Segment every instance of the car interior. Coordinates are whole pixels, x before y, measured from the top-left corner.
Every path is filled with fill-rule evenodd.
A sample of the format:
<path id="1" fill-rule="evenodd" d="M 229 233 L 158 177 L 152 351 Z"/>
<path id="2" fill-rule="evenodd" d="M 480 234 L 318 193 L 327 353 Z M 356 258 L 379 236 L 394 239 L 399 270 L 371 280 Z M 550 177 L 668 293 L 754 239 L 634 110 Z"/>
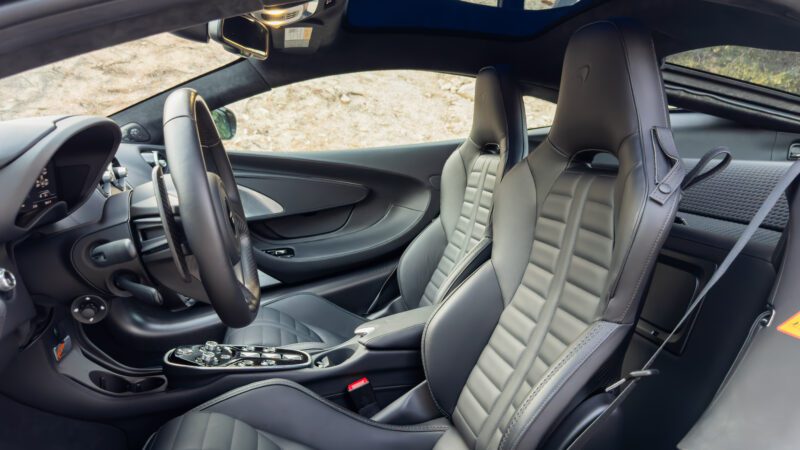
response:
<path id="1" fill-rule="evenodd" d="M 0 114 L 0 449 L 122 449 L 177 450 L 284 449 L 794 449 L 800 441 L 795 383 L 800 365 L 799 202 L 796 195 L 800 147 L 800 4 L 784 0 L 410 0 L 392 3 L 363 0 L 119 0 L 19 1 L 0 4 L 0 88 L 9 99 Z M 103 114 L 88 107 L 104 98 L 115 101 Z"/>

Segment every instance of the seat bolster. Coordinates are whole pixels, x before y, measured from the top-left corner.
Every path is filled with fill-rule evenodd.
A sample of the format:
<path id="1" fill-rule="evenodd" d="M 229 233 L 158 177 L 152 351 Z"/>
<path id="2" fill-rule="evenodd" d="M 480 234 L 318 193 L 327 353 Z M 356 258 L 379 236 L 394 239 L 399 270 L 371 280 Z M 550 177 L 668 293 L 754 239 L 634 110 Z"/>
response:
<path id="1" fill-rule="evenodd" d="M 396 426 L 377 423 L 338 406 L 296 383 L 285 380 L 275 379 L 250 384 L 226 393 L 195 408 L 187 416 L 200 412 L 221 414 L 239 420 L 258 430 L 291 442 L 318 449 L 346 448 L 354 450 L 363 449 L 407 449 L 411 448 L 430 449 L 449 427 L 440 423 L 405 426 Z"/>
<path id="2" fill-rule="evenodd" d="M 439 288 L 439 291 L 433 304 L 438 304 L 468 277 L 472 273 L 485 262 L 491 258 L 492 244 L 492 239 L 486 236 L 477 243 L 455 266 Z"/>
<path id="3" fill-rule="evenodd" d="M 441 414 L 433 401 L 427 382 L 423 381 L 400 397 L 395 400 L 373 416 L 372 420 L 380 423 L 398 425 L 404 425 L 417 424 L 439 419 L 441 418 Z"/>
<path id="4" fill-rule="evenodd" d="M 570 345 L 531 390 L 503 431 L 498 449 L 538 448 L 543 440 L 562 419 L 561 415 L 578 405 L 573 404 L 576 398 L 584 398 L 579 393 L 589 393 L 605 386 L 615 380 L 606 380 L 604 368 L 615 359 L 630 334 L 631 326 L 604 321 L 597 321 L 587 328 L 577 340 Z"/>
<path id="5" fill-rule="evenodd" d="M 248 450 L 311 450 L 307 446 L 258 430 L 239 420 L 226 415 L 210 412 L 193 412 L 176 418 L 165 424 L 145 445 L 144 450 L 214 450 L 225 449 Z"/>
<path id="6" fill-rule="evenodd" d="M 448 418 L 452 414 L 459 396 L 473 367 L 495 328 L 504 307 L 504 303 L 493 265 L 489 260 L 477 270 L 437 306 L 423 333 L 422 342 L 422 359 L 426 375 L 433 397 L 442 413 Z"/>
<path id="7" fill-rule="evenodd" d="M 430 281 L 448 243 L 441 217 L 437 217 L 415 238 L 403 253 L 397 266 L 397 279 L 403 302 L 408 309 L 416 308 L 419 304 L 426 286 Z"/>

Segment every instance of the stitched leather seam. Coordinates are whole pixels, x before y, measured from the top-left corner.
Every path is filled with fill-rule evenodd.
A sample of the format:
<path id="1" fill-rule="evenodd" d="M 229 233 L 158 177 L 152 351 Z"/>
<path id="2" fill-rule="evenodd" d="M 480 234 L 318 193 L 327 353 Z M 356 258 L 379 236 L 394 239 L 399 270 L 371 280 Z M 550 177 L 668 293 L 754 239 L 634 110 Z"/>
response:
<path id="1" fill-rule="evenodd" d="M 402 271 L 401 266 L 405 266 L 406 259 L 404 257 L 406 256 L 406 252 L 404 251 L 399 261 L 395 272 L 397 275 L 398 290 L 400 291 L 400 295 L 401 301 L 405 306 L 407 310 L 413 309 L 407 302 L 407 297 L 404 292 L 403 284 L 401 280 L 400 272 Z M 439 256 L 439 263 L 440 263 L 448 244 L 447 234 L 440 217 L 435 217 L 427 227 L 423 228 L 422 232 L 416 236 L 406 248 L 411 248 L 423 235 L 427 228 L 434 225 L 438 221 L 442 229 L 445 239 L 445 244 L 442 250 L 442 255 Z M 417 302 L 418 307 L 425 293 L 424 288 Z M 430 276 L 432 277 L 436 270 L 436 266 Z"/>
<path id="2" fill-rule="evenodd" d="M 485 236 L 468 252 L 463 256 L 459 263 L 455 266 L 439 288 L 439 292 L 434 300 L 434 304 L 441 301 L 440 297 L 446 296 L 450 292 L 451 292 L 456 288 L 453 285 L 460 276 L 464 275 L 464 271 L 468 269 L 469 267 L 486 248 L 492 242 L 490 238 Z"/>
<path id="3" fill-rule="evenodd" d="M 307 396 L 334 411 L 343 414 L 364 424 L 373 427 L 390 431 L 414 432 L 425 431 L 447 431 L 449 427 L 441 425 L 426 425 L 410 426 L 388 425 L 372 421 L 336 405 L 325 399 L 314 394 L 298 385 L 278 379 L 274 379 L 254 383 L 238 388 L 200 405 L 191 410 L 195 412 L 203 411 L 215 405 L 238 396 L 255 390 L 264 388 L 281 387 L 291 389 Z"/>
<path id="4" fill-rule="evenodd" d="M 520 433 L 514 441 L 513 445 L 516 446 L 523 437 L 523 432 L 529 428 L 535 419 L 542 410 L 557 393 L 566 382 L 573 377 L 589 358 L 610 335 L 609 332 L 591 351 L 587 352 L 579 362 L 573 371 L 566 377 L 559 382 L 555 388 L 541 406 L 536 410 L 532 416 L 526 423 L 524 427 L 522 428 Z"/>
<path id="5" fill-rule="evenodd" d="M 427 386 L 430 391 L 432 400 L 437 408 L 442 413 L 444 417 L 449 419 L 451 418 L 451 414 L 445 411 L 435 396 L 432 384 L 432 380 L 428 374 L 429 372 L 426 355 L 426 349 L 427 335 L 430 323 L 432 322 L 440 310 L 447 302 L 458 290 L 456 289 L 444 298 L 435 308 L 432 314 L 425 325 L 423 332 L 421 346 L 421 358 L 426 379 L 428 381 Z M 462 284 L 466 284 L 467 281 L 475 276 L 480 270 L 483 265 L 482 265 L 466 278 Z M 497 277 L 493 262 L 490 260 L 484 264 L 489 264 L 496 278 Z M 502 292 L 500 292 L 501 300 L 502 301 Z"/>
<path id="6" fill-rule="evenodd" d="M 305 324 L 288 314 L 277 311 L 281 314 L 284 314 L 292 318 L 295 322 L 300 324 L 309 329 L 309 333 L 300 330 L 295 326 L 288 325 L 274 320 L 266 320 L 255 323 L 254 326 L 258 327 L 263 326 L 269 326 L 279 330 L 285 331 L 299 339 L 301 338 L 310 340 L 304 341 L 297 340 L 300 342 L 324 342 L 324 340 L 315 332 Z M 244 328 L 231 330 L 233 335 L 237 335 L 239 331 L 243 332 L 251 328 L 246 327 Z"/>
<path id="7" fill-rule="evenodd" d="M 570 156 L 563 150 L 551 140 L 549 134 L 546 138 L 547 142 L 549 143 L 551 147 L 556 153 L 565 158 L 570 159 Z"/>
<path id="8" fill-rule="evenodd" d="M 569 275 L 569 265 L 559 264 L 569 262 L 574 256 L 577 240 L 581 227 L 581 218 L 586 206 L 589 193 L 594 182 L 593 176 L 587 180 L 583 173 L 574 176 L 567 216 L 565 223 L 564 234 L 561 238 L 556 263 L 556 267 L 566 267 L 562 269 L 557 269 L 548 285 L 542 313 L 525 345 L 526 350 L 531 352 L 519 360 L 513 370 L 513 374 L 506 381 L 505 390 L 513 380 L 512 392 L 518 390 L 525 380 L 526 376 L 540 351 L 553 325 L 553 321 L 561 303 L 564 289 Z M 495 417 L 493 427 L 501 421 L 501 417 Z M 509 405 L 513 400 L 513 396 L 509 396 L 506 401 Z M 537 333 L 535 329 L 541 329 L 542 333 Z M 513 298 L 509 305 L 515 304 Z M 552 188 L 548 197 L 553 193 Z M 547 310 L 551 311 L 545 316 Z M 543 205 L 547 204 L 546 200 Z"/>
<path id="9" fill-rule="evenodd" d="M 664 220 L 657 236 L 653 242 L 648 256 L 643 267 L 649 267 L 651 262 L 656 255 L 655 255 L 661 247 L 662 241 L 662 237 L 665 231 L 672 222 L 672 220 Z M 623 321 L 634 302 L 639 296 L 639 290 L 645 278 L 650 272 L 647 270 L 641 270 L 640 276 L 633 290 L 628 303 L 623 313 L 619 318 L 620 321 Z M 676 208 L 676 203 L 674 199 L 670 208 L 674 212 Z M 668 217 L 672 217 L 674 215 L 669 213 Z M 674 196 L 675 200 L 680 196 Z"/>
<path id="10" fill-rule="evenodd" d="M 424 329 L 426 323 L 417 323 L 397 329 L 391 330 L 393 334 L 406 331 L 410 331 L 415 329 L 420 328 Z M 387 335 L 379 335 L 372 338 L 363 341 L 362 344 L 369 347 L 369 344 Z"/>
<path id="11" fill-rule="evenodd" d="M 560 360 L 558 364 L 550 369 L 543 379 L 539 382 L 534 390 L 528 395 L 507 426 L 498 448 L 504 448 L 504 445 L 508 438 L 509 434 L 527 408 L 530 403 L 548 383 L 572 357 L 591 341 L 600 331 L 599 327 L 593 327 L 589 333 L 566 355 Z M 528 428 L 539 412 L 559 390 L 562 385 L 568 380 L 568 376 L 557 384 L 548 398 L 533 414 L 531 418 L 522 429 L 522 431 Z M 580 362 L 576 369 L 580 367 L 593 352 L 588 352 Z M 521 432 L 519 436 L 514 443 L 515 444 L 523 434 Z"/>
<path id="12" fill-rule="evenodd" d="M 303 295 L 308 295 L 316 297 L 321 299 L 327 302 L 332 306 L 342 312 L 354 318 L 364 321 L 364 318 L 345 309 L 322 296 L 318 294 L 311 291 L 302 291 L 297 293 L 289 294 L 282 296 L 262 305 L 262 307 L 268 307 L 272 305 L 281 301 L 286 300 L 293 297 Z"/>

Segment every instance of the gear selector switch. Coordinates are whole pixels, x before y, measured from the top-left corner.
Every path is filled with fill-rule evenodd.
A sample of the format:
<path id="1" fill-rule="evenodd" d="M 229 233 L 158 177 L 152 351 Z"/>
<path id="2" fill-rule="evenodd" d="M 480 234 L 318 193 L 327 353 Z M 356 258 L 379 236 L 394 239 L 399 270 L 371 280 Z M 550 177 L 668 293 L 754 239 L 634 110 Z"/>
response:
<path id="1" fill-rule="evenodd" d="M 310 356 L 305 352 L 294 350 L 271 347 L 257 346 L 241 346 L 220 344 L 214 341 L 209 341 L 202 345 L 183 346 L 169 351 L 165 356 L 165 365 L 189 369 L 230 371 L 235 370 L 283 370 L 303 368 L 310 365 Z"/>

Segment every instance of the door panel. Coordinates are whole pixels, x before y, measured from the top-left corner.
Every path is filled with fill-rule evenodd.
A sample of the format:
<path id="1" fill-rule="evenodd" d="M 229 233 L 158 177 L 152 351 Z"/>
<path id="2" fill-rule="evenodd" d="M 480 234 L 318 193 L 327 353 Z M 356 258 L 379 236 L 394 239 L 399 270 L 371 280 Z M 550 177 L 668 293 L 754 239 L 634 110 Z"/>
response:
<path id="1" fill-rule="evenodd" d="M 283 215 L 292 215 L 320 211 L 337 207 L 353 205 L 362 201 L 370 192 L 368 188 L 359 184 L 342 182 L 342 181 L 278 175 L 253 172 L 239 172 L 236 177 L 239 184 L 265 194 L 283 206 Z"/>
<path id="2" fill-rule="evenodd" d="M 249 224 L 255 237 L 256 257 L 260 269 L 285 283 L 301 283 L 359 268 L 376 261 L 397 257 L 404 246 L 423 229 L 438 212 L 440 173 L 445 161 L 461 142 L 449 142 L 388 148 L 341 151 L 283 153 L 231 152 L 230 157 L 239 184 L 271 198 L 283 208 L 283 212 Z"/>
<path id="3" fill-rule="evenodd" d="M 344 206 L 317 211 L 292 215 L 258 222 L 250 225 L 256 234 L 277 239 L 289 239 L 306 237 L 333 232 L 344 226 L 352 213 L 354 206 Z"/>

